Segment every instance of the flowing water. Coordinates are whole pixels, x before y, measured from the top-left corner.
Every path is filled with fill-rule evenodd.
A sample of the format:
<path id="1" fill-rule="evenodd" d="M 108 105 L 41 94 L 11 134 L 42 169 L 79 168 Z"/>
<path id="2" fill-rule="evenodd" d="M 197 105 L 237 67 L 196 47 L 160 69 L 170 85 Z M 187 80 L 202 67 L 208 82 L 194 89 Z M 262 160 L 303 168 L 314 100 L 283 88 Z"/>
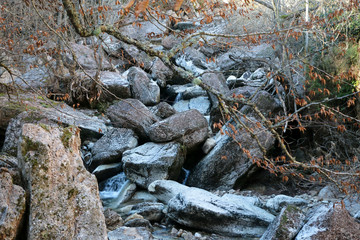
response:
<path id="1" fill-rule="evenodd" d="M 99 184 L 100 192 L 100 197 L 102 201 L 104 206 L 107 208 L 115 209 L 119 207 L 122 203 L 128 200 L 131 196 L 131 194 L 129 194 L 129 188 L 131 188 L 132 183 L 128 180 L 123 172 L 120 173 L 110 178 Z"/>

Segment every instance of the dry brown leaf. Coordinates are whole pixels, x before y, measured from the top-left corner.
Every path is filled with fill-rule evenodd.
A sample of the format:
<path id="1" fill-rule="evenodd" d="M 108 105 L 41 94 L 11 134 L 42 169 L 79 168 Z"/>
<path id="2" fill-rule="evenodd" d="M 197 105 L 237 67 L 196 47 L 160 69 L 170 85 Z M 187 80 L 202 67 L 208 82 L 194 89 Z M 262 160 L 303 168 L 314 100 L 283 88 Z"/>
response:
<path id="1" fill-rule="evenodd" d="M 174 7 L 174 11 L 179 11 L 181 6 L 183 2 L 183 0 L 176 0 Z"/>
<path id="2" fill-rule="evenodd" d="M 139 13 L 145 12 L 149 4 L 149 0 L 146 0 L 142 1 L 138 4 L 136 5 L 135 10 L 135 16 L 137 17 L 141 14 Z"/>
<path id="3" fill-rule="evenodd" d="M 126 10 L 128 10 L 134 5 L 135 1 L 136 0 L 130 0 L 124 8 Z"/>

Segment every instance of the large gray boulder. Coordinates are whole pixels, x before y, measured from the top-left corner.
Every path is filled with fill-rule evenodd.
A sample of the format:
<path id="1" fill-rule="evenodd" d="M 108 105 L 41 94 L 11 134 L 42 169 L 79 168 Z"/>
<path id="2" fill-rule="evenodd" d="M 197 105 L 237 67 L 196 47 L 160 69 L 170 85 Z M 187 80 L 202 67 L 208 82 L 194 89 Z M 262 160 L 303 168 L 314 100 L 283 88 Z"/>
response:
<path id="1" fill-rule="evenodd" d="M 84 167 L 80 155 L 80 138 L 74 127 L 63 129 L 49 126 L 43 127 L 32 124 L 24 124 L 22 128 L 22 133 L 18 153 L 19 163 L 26 185 L 27 190 L 30 195 L 28 227 L 28 239 L 107 239 L 106 226 L 99 195 L 97 182 L 95 176 L 90 174 Z"/>
<path id="2" fill-rule="evenodd" d="M 173 106 L 175 110 L 179 112 L 183 112 L 191 109 L 195 109 L 199 111 L 200 113 L 204 115 L 208 115 L 210 112 L 211 107 L 211 103 L 208 97 L 206 96 L 201 96 L 199 97 L 193 98 L 189 100 L 182 100 L 178 102 L 176 102 Z"/>
<path id="3" fill-rule="evenodd" d="M 65 126 L 69 126 L 73 125 L 79 127 L 81 136 L 85 138 L 90 137 L 101 137 L 105 132 L 106 134 L 108 128 L 105 121 L 95 116 L 90 116 L 70 107 L 67 105 L 52 101 L 48 99 L 45 100 L 41 97 L 34 95 L 30 95 L 27 97 L 21 95 L 21 99 L 24 99 L 22 104 L 17 102 L 9 103 L 12 107 L 17 109 L 23 113 L 21 113 L 11 120 L 6 130 L 5 139 L 2 151 L 14 156 L 17 154 L 17 150 L 18 140 L 21 132 L 21 128 L 24 123 L 36 123 L 47 124 L 56 126 L 60 125 Z"/>
<path id="4" fill-rule="evenodd" d="M 121 74 L 116 72 L 106 71 L 101 71 L 99 74 L 99 78 L 98 80 L 106 90 L 102 90 L 102 92 L 99 99 L 101 101 L 112 101 L 121 98 L 127 98 L 131 97 L 130 85 L 126 77 Z M 77 72 L 78 76 L 80 76 L 83 80 L 84 81 L 88 81 L 92 82 L 93 80 L 89 77 L 95 78 L 97 71 L 93 70 L 90 70 L 85 73 L 81 71 Z"/>
<path id="5" fill-rule="evenodd" d="M 133 130 L 124 128 L 114 128 L 107 133 L 102 136 L 94 145 L 91 150 L 92 155 L 92 159 L 91 166 L 94 167 L 103 164 L 107 164 L 116 162 L 120 162 L 123 152 L 129 149 L 136 147 L 138 144 L 138 140 Z"/>
<path id="6" fill-rule="evenodd" d="M 212 88 L 217 91 L 223 94 L 226 94 L 229 90 L 228 86 L 226 84 L 226 80 L 223 74 L 221 73 L 206 73 L 202 75 L 202 79 L 203 83 L 204 83 Z M 211 103 L 212 105 L 212 112 L 217 112 L 219 111 L 218 108 L 219 103 L 217 97 L 213 94 L 209 94 Z"/>
<path id="7" fill-rule="evenodd" d="M 149 184 L 156 180 L 167 179 L 171 179 L 176 180 L 180 174 L 181 168 L 184 162 L 184 153 L 179 143 L 168 143 L 164 144 L 152 143 L 150 142 L 128 151 L 124 152 L 123 157 L 123 166 L 126 177 L 134 182 L 138 185 L 144 188 L 147 188 Z"/>
<path id="8" fill-rule="evenodd" d="M 166 204 L 174 197 L 179 193 L 182 192 L 186 191 L 189 187 L 172 180 L 157 180 L 153 182 L 148 186 L 148 191 L 153 195 L 160 201 Z"/>
<path id="9" fill-rule="evenodd" d="M 191 173 L 187 182 L 188 185 L 209 190 L 213 190 L 217 189 L 222 190 L 228 190 L 236 187 L 237 181 L 248 174 L 249 172 L 254 166 L 252 159 L 249 159 L 248 155 L 244 153 L 243 148 L 249 151 L 251 157 L 261 159 L 263 154 L 256 140 L 244 129 L 238 129 L 238 131 L 234 134 L 236 141 L 231 137 L 227 135 L 220 135 L 218 134 L 216 146 L 199 162 Z M 263 127 L 258 127 L 254 125 L 255 119 L 249 117 L 249 120 L 244 122 L 249 128 L 253 128 L 254 132 L 262 145 L 266 150 L 273 146 L 274 142 L 274 138 L 270 132 Z M 239 146 L 238 142 L 242 144 L 242 148 Z M 229 128 L 228 131 L 232 132 Z"/>
<path id="10" fill-rule="evenodd" d="M 30 90 L 35 89 L 37 90 L 41 88 L 45 89 L 48 87 L 50 78 L 52 77 L 52 73 L 50 72 L 48 68 L 42 67 L 37 67 L 39 68 L 34 68 L 21 75 L 20 77 L 15 78 L 15 83 L 17 86 L 15 87 L 18 87 L 23 90 Z"/>
<path id="11" fill-rule="evenodd" d="M 168 202 L 167 216 L 171 219 L 181 224 L 186 226 L 229 236 L 254 237 L 260 237 L 265 231 L 268 225 L 272 222 L 275 217 L 271 214 L 236 195 L 230 196 L 226 195 L 222 197 L 217 196 L 205 190 L 197 188 L 187 188 L 186 190 L 180 192 Z"/>
<path id="12" fill-rule="evenodd" d="M 130 84 L 132 95 L 135 98 L 139 100 L 146 105 L 154 105 L 160 102 L 160 89 L 158 85 L 153 81 L 149 79 L 145 71 L 144 72 L 141 68 L 135 67 L 133 67 L 129 69 L 128 78 L 128 80 Z"/>
<path id="13" fill-rule="evenodd" d="M 151 74 L 152 78 L 156 80 L 158 84 L 162 87 L 165 87 L 167 84 L 172 78 L 174 73 L 173 73 L 171 69 L 170 69 L 158 58 L 156 58 L 151 68 Z"/>
<path id="14" fill-rule="evenodd" d="M 278 97 L 271 94 L 266 91 L 260 90 L 255 96 L 252 100 L 252 101 L 265 116 L 269 116 L 270 113 L 275 114 L 282 110 L 282 104 Z M 253 109 L 249 106 L 243 106 L 240 111 L 248 116 L 252 116 L 256 118 L 260 118 L 258 116 Z"/>
<path id="15" fill-rule="evenodd" d="M 268 210 L 274 213 L 275 213 L 279 212 L 284 206 L 291 205 L 301 207 L 308 205 L 309 202 L 306 200 L 302 198 L 297 197 L 293 197 L 284 195 L 278 195 L 274 197 L 269 199 L 266 203 L 265 205 Z"/>
<path id="16" fill-rule="evenodd" d="M 160 221 L 163 219 L 164 215 L 163 211 L 165 206 L 164 205 L 164 204 L 156 202 L 143 202 L 134 205 L 129 213 L 130 215 L 134 214 L 138 214 L 142 216 L 143 218 L 148 220 L 151 221 Z"/>
<path id="17" fill-rule="evenodd" d="M 152 107 L 150 107 L 150 109 L 155 115 L 161 119 L 164 119 L 169 117 L 175 114 L 176 112 L 176 110 L 169 104 L 165 102 L 160 102 L 160 103 Z"/>
<path id="18" fill-rule="evenodd" d="M 207 121 L 201 113 L 197 110 L 190 110 L 175 114 L 168 118 L 164 120 L 158 122 L 149 127 L 147 131 L 150 139 L 154 142 L 167 142 L 175 140 L 183 144 L 190 150 L 195 148 L 205 141 L 208 135 L 208 125 Z"/>
<path id="19" fill-rule="evenodd" d="M 143 103 L 136 99 L 124 99 L 110 106 L 107 110 L 107 115 L 111 121 L 114 126 L 120 128 L 127 128 L 131 129 L 142 139 L 148 139 L 146 129 L 150 127 L 154 123 L 159 119 L 143 104 Z"/>
<path id="20" fill-rule="evenodd" d="M 204 83 L 216 90 L 222 93 L 225 93 L 229 91 L 229 89 L 226 83 L 226 80 L 223 74 L 221 73 L 206 73 L 202 75 L 202 79 L 203 83 Z"/>
<path id="21" fill-rule="evenodd" d="M 104 57 L 99 54 L 99 51 L 95 51 L 88 46 L 74 43 L 70 45 L 72 50 L 75 54 L 77 59 L 77 63 L 81 65 L 81 67 L 85 69 L 86 70 L 97 70 L 101 63 L 101 69 L 104 70 L 111 69 L 111 65 Z M 69 64 L 73 64 L 74 62 L 72 54 L 68 53 L 66 55 L 66 60 Z M 99 61 L 101 58 L 101 62 Z"/>
<path id="22" fill-rule="evenodd" d="M 26 194 L 24 189 L 20 186 L 13 183 L 12 177 L 7 168 L 0 168 L 0 239 L 10 240 L 15 239 L 19 235 L 24 218 L 25 214 L 26 206 Z"/>

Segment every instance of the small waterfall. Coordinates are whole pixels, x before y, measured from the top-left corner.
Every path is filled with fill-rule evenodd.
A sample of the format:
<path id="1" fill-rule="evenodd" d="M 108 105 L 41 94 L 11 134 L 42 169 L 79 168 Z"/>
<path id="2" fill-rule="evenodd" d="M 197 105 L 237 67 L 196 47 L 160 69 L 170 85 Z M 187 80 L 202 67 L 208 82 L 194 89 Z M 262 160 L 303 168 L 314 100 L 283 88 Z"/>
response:
<path id="1" fill-rule="evenodd" d="M 188 179 L 190 172 L 190 171 L 184 168 L 182 168 L 182 172 L 183 170 L 185 175 L 184 178 L 184 179 L 182 183 L 184 185 L 186 185 L 186 183 Z"/>
<path id="2" fill-rule="evenodd" d="M 175 104 L 183 99 L 183 92 L 179 92 L 181 93 L 178 93 L 175 99 L 173 104 Z"/>
<path id="3" fill-rule="evenodd" d="M 99 187 L 100 187 L 101 191 L 100 192 L 100 198 L 104 200 L 116 198 L 121 190 L 125 184 L 127 180 L 125 175 L 122 171 L 121 173 L 110 178 L 101 183 Z"/>
<path id="4" fill-rule="evenodd" d="M 128 180 L 127 180 L 125 175 L 123 172 L 113 177 L 108 179 L 100 184 L 99 187 L 101 189 L 99 194 L 105 208 L 110 208 L 115 210 L 116 211 L 119 207 L 120 209 L 121 204 L 129 200 L 135 192 L 136 188 L 136 185 Z"/>

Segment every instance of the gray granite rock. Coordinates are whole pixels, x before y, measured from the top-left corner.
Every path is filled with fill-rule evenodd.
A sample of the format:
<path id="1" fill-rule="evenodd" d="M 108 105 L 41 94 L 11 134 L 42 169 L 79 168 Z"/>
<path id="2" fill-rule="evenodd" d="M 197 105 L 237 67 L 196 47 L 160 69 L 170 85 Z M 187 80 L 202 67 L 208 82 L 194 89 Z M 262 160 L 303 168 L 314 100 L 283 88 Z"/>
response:
<path id="1" fill-rule="evenodd" d="M 131 150 L 126 151 L 123 156 L 124 170 L 127 177 L 138 185 L 144 188 L 147 188 L 149 184 L 156 180 L 167 179 L 177 179 L 180 173 L 184 160 L 184 153 L 179 143 L 170 143 L 162 144 L 149 142 Z"/>

